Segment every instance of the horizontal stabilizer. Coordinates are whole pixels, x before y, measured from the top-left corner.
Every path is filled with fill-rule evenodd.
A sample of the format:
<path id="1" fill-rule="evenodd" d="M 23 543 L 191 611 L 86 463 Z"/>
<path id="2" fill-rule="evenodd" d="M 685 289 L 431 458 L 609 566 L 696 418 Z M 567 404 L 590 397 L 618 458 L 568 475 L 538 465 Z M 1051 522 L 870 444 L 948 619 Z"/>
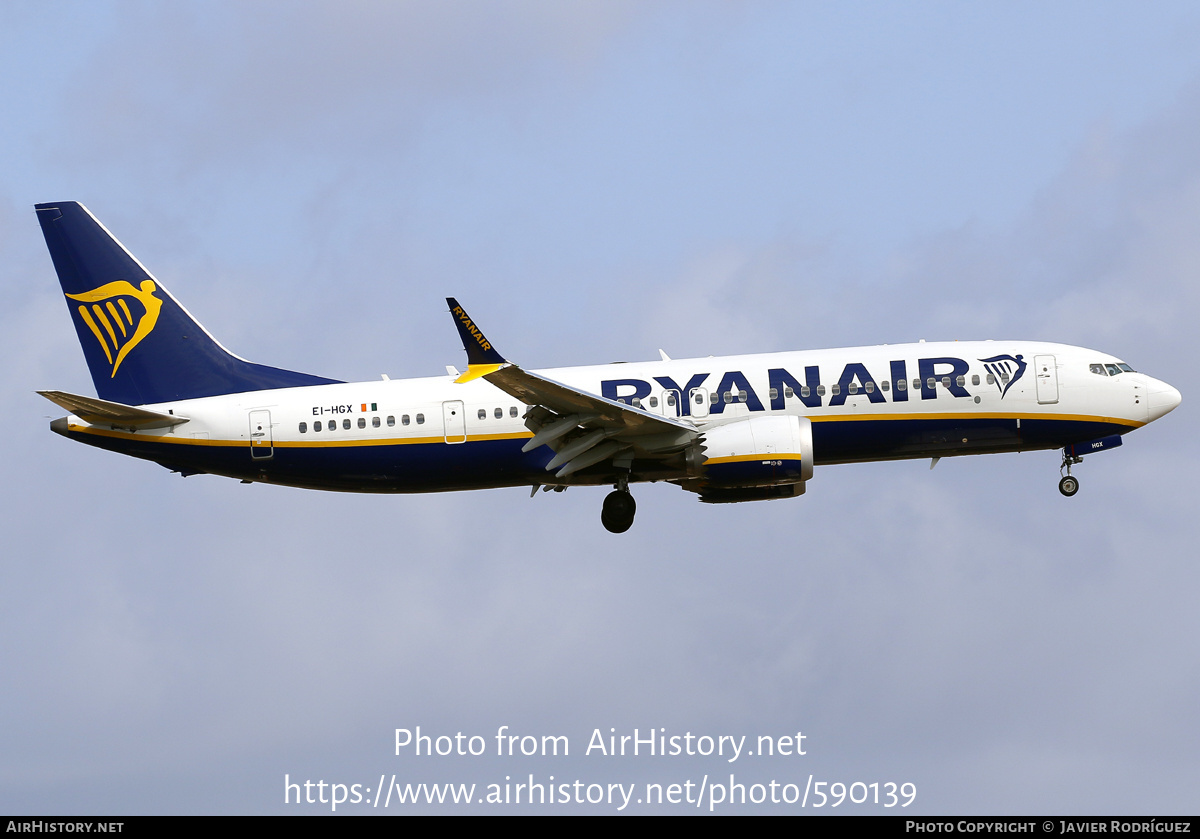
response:
<path id="1" fill-rule="evenodd" d="M 187 422 L 187 418 L 130 406 L 97 398 L 77 395 L 59 391 L 38 391 L 39 394 L 92 425 L 110 425 L 136 429 L 149 429 L 170 427 Z"/>

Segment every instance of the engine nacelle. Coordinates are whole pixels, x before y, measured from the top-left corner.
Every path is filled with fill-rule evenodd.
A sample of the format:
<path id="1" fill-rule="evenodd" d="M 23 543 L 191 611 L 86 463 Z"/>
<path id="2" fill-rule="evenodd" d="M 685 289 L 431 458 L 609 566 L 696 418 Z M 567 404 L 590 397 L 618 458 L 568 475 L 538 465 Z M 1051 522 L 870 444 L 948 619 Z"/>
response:
<path id="1" fill-rule="evenodd" d="M 731 489 L 802 484 L 813 476 L 813 446 L 810 419 L 793 416 L 766 416 L 746 419 L 706 429 L 698 446 L 690 452 L 689 465 L 693 475 L 701 479 L 706 487 Z"/>
<path id="2" fill-rule="evenodd" d="M 777 486 L 759 487 L 725 488 L 708 486 L 703 488 L 699 491 L 699 501 L 706 503 L 737 503 L 761 500 L 773 500 L 783 498 L 791 498 L 804 494 L 806 485 L 802 482 Z"/>

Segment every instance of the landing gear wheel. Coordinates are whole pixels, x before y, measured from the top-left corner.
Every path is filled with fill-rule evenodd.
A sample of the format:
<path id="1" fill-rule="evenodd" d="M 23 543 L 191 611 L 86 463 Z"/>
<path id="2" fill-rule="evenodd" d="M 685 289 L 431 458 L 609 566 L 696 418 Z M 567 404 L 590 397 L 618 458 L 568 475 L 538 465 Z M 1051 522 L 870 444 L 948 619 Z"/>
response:
<path id="1" fill-rule="evenodd" d="M 1082 457 L 1074 453 L 1074 447 L 1065 447 L 1063 451 L 1063 459 L 1060 468 L 1060 474 L 1065 473 L 1059 483 L 1059 492 L 1066 497 L 1073 497 L 1079 490 L 1079 481 L 1070 474 L 1072 466 L 1082 462 Z"/>
<path id="2" fill-rule="evenodd" d="M 603 504 L 601 518 L 602 524 L 611 533 L 622 533 L 628 530 L 632 525 L 636 510 L 636 504 L 631 494 L 626 490 L 615 490 L 606 496 Z"/>

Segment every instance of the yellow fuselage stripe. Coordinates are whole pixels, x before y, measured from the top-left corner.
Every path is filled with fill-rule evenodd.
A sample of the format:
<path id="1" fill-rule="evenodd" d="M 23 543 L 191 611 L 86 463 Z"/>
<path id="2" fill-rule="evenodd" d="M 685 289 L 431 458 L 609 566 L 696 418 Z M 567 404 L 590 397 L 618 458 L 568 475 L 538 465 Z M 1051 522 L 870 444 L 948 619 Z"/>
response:
<path id="1" fill-rule="evenodd" d="M 740 462 L 760 462 L 774 460 L 791 460 L 802 461 L 802 456 L 797 453 L 767 453 L 763 454 L 757 454 L 710 458 L 706 458 L 706 463 L 711 464 L 720 464 Z"/>
<path id="2" fill-rule="evenodd" d="M 807 417 L 813 422 L 850 421 L 949 420 L 967 419 L 971 420 L 988 419 L 1023 420 L 1055 420 L 1079 422 L 1098 422 L 1125 425 L 1135 428 L 1143 426 L 1145 422 L 1119 417 L 1048 413 L 1031 414 L 1027 413 L 959 413 L 866 414 L 844 414 L 813 416 Z"/>
<path id="3" fill-rule="evenodd" d="M 812 422 L 871 421 L 968 420 L 993 419 L 1022 420 L 1051 420 L 1115 424 L 1138 428 L 1146 423 L 1125 418 L 1066 414 L 1010 414 L 931 413 L 927 414 L 897 414 L 839 415 L 808 417 Z M 153 436 L 91 426 L 71 424 L 68 431 L 122 439 L 133 439 L 166 444 L 207 446 L 241 446 L 249 444 L 249 439 L 228 440 L 199 438 L 168 434 Z M 394 437 L 363 439 L 328 439 L 305 441 L 290 440 L 272 442 L 273 447 L 288 448 L 322 448 L 434 444 L 446 442 L 444 435 L 419 437 Z M 467 442 L 532 438 L 532 433 L 524 431 L 507 433 L 467 435 Z M 757 455 L 746 458 L 751 460 L 790 457 L 787 455 Z"/>
<path id="4" fill-rule="evenodd" d="M 180 445 L 211 446 L 245 446 L 252 442 L 248 439 L 230 440 L 187 437 L 169 434 L 153 436 L 92 426 L 71 424 L 67 431 L 113 438 Z M 443 436 L 432 437 L 378 438 L 371 439 L 304 441 L 276 441 L 270 444 L 274 447 L 299 448 L 323 448 L 369 446 L 383 446 L 446 443 Z M 515 432 L 502 434 L 469 435 L 466 442 L 512 439 L 527 439 L 533 436 L 531 432 Z M 253 442 L 260 445 L 265 443 Z"/>

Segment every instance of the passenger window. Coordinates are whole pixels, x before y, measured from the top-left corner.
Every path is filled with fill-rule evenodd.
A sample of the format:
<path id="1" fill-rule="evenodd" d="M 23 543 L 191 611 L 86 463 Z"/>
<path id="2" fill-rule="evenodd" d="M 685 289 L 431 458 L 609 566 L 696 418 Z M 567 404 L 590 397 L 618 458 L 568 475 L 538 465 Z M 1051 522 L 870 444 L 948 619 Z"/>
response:
<path id="1" fill-rule="evenodd" d="M 703 394 L 699 392 L 695 392 L 694 395 L 695 403 L 699 405 L 703 403 Z"/>
<path id="2" fill-rule="evenodd" d="M 956 379 L 956 385 L 962 388 L 965 384 L 966 380 L 964 375 L 959 375 Z"/>
<path id="3" fill-rule="evenodd" d="M 710 404 L 716 404 L 720 401 L 720 397 L 718 393 L 715 392 L 710 394 Z"/>
<path id="4" fill-rule="evenodd" d="M 870 394 L 874 392 L 874 383 L 870 381 L 867 381 L 864 386 L 866 393 Z"/>
<path id="5" fill-rule="evenodd" d="M 995 384 L 995 377 L 993 373 L 988 373 L 986 379 L 987 384 L 992 385 L 990 384 Z"/>
<path id="6" fill-rule="evenodd" d="M 882 380 L 880 383 L 881 390 L 888 393 L 890 385 L 889 380 Z"/>
<path id="7" fill-rule="evenodd" d="M 816 390 L 818 395 L 822 397 L 825 395 L 825 385 L 818 385 Z"/>
<path id="8" fill-rule="evenodd" d="M 676 407 L 676 397 L 674 393 L 668 393 L 665 398 L 665 402 L 667 407 Z"/>
<path id="9" fill-rule="evenodd" d="M 381 424 L 379 416 L 373 416 L 372 419 L 372 428 L 379 428 Z"/>
<path id="10" fill-rule="evenodd" d="M 517 406 L 511 406 L 509 412 L 510 418 L 517 418 L 519 413 Z"/>
<path id="11" fill-rule="evenodd" d="M 951 382 L 949 376 L 942 376 L 941 383 L 943 387 L 948 388 Z"/>
<path id="12" fill-rule="evenodd" d="M 840 395 L 840 384 L 834 384 L 831 386 L 830 393 L 835 396 Z"/>
<path id="13" fill-rule="evenodd" d="M 634 407 L 641 408 L 641 401 L 640 397 L 635 397 L 631 400 Z"/>
<path id="14" fill-rule="evenodd" d="M 486 409 L 478 409 L 477 415 L 479 420 L 484 420 L 486 417 Z"/>
<path id="15" fill-rule="evenodd" d="M 401 416 L 401 422 L 404 427 L 410 425 L 411 420 L 409 415 L 406 414 Z"/>
<path id="16" fill-rule="evenodd" d="M 657 397 L 652 396 L 649 400 L 650 404 L 650 407 L 658 407 L 658 401 Z"/>
<path id="17" fill-rule="evenodd" d="M 933 377 L 929 377 L 927 380 L 927 387 L 930 389 L 934 389 L 936 386 L 936 379 Z"/>
<path id="18" fill-rule="evenodd" d="M 774 400 L 778 398 L 778 388 L 769 388 L 769 399 Z"/>
<path id="19" fill-rule="evenodd" d="M 343 419 L 343 429 L 348 431 L 351 427 L 351 422 L 349 418 Z"/>
<path id="20" fill-rule="evenodd" d="M 731 392 L 725 392 L 723 395 L 723 400 L 725 404 L 730 404 L 733 400 Z"/>
<path id="21" fill-rule="evenodd" d="M 896 381 L 896 391 L 907 391 L 907 380 L 900 379 Z"/>
<path id="22" fill-rule="evenodd" d="M 808 385 L 801 386 L 801 396 L 804 398 L 808 398 L 811 393 L 810 389 Z"/>
<path id="23" fill-rule="evenodd" d="M 972 385 L 977 387 L 980 383 L 980 379 L 977 373 L 972 376 Z"/>
<path id="24" fill-rule="evenodd" d="M 322 429 L 322 421 L 314 421 L 313 428 L 314 432 L 320 432 Z"/>
<path id="25" fill-rule="evenodd" d="M 416 424 L 423 424 L 425 421 L 425 417 L 423 413 L 417 413 L 416 416 Z"/>
<path id="26" fill-rule="evenodd" d="M 785 398 L 792 398 L 794 395 L 794 391 L 790 386 L 785 389 Z"/>
<path id="27" fill-rule="evenodd" d="M 303 433 L 307 433 L 307 422 L 299 422 L 299 432 L 303 434 Z"/>
<path id="28" fill-rule="evenodd" d="M 850 382 L 848 385 L 848 394 L 856 394 L 858 391 L 858 384 L 855 382 Z"/>
<path id="29" fill-rule="evenodd" d="M 395 417 L 390 415 L 387 418 L 387 427 L 394 427 L 395 423 Z"/>
<path id="30" fill-rule="evenodd" d="M 739 392 L 738 397 L 738 401 L 742 403 L 746 403 L 748 399 L 748 392 Z"/>
<path id="31" fill-rule="evenodd" d="M 918 378 L 914 378 L 912 382 L 912 389 L 917 390 L 921 388 L 921 380 Z"/>
<path id="32" fill-rule="evenodd" d="M 503 409 L 499 407 L 494 409 L 494 415 L 495 419 L 501 419 L 503 416 Z"/>
<path id="33" fill-rule="evenodd" d="M 364 417 L 359 417 L 357 421 L 357 425 L 359 429 L 366 429 L 366 421 Z"/>

